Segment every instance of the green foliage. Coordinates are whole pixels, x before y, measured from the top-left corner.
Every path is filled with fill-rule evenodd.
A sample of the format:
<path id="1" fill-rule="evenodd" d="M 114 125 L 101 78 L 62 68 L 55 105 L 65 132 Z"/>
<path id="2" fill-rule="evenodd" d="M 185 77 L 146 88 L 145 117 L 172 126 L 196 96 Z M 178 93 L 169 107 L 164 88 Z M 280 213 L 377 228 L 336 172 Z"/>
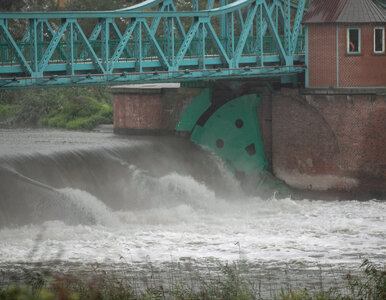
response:
<path id="1" fill-rule="evenodd" d="M 281 299 L 284 300 L 343 300 L 342 296 L 332 290 L 326 291 L 320 291 L 315 293 L 311 293 L 306 289 L 302 289 L 304 290 L 298 290 L 290 291 L 286 293 L 282 290 L 281 293 Z M 351 299 L 354 300 L 351 298 L 347 298 L 347 300 Z"/>
<path id="2" fill-rule="evenodd" d="M 364 276 L 360 277 L 351 276 L 349 273 L 347 277 L 349 285 L 353 299 L 360 299 L 373 300 L 386 299 L 386 270 L 378 270 L 372 263 L 367 260 L 365 260 L 361 266 Z"/>
<path id="3" fill-rule="evenodd" d="M 31 300 L 48 300 L 53 299 L 84 300 L 135 299 L 169 299 L 182 300 L 189 299 L 193 300 L 206 299 L 241 300 L 247 300 L 251 299 L 262 300 L 260 294 L 251 281 L 243 277 L 238 264 L 221 266 L 221 274 L 207 276 L 203 278 L 199 277 L 197 282 L 193 280 L 187 281 L 172 277 L 167 284 L 152 282 L 138 282 L 138 279 L 103 275 L 81 280 L 74 277 L 64 276 L 45 281 L 41 275 L 27 273 L 26 285 L 18 286 L 10 286 L 6 288 L 0 289 L 0 300 L 20 299 Z M 349 275 L 347 287 L 350 291 L 340 292 L 333 289 L 310 292 L 306 289 L 282 291 L 277 295 L 273 294 L 268 299 L 295 300 L 381 300 L 386 299 L 385 288 L 385 271 L 380 271 L 372 264 L 366 260 L 361 267 L 361 275 L 354 277 Z"/>
<path id="4" fill-rule="evenodd" d="M 50 127 L 63 128 L 73 130 L 89 130 L 99 124 L 106 123 L 112 123 L 113 117 L 113 111 L 112 106 L 106 103 L 98 101 L 91 97 L 83 96 L 85 97 L 79 97 L 67 99 L 60 108 L 53 111 L 46 117 L 40 120 L 39 124 Z"/>
<path id="5" fill-rule="evenodd" d="M 0 120 L 12 119 L 12 123 L 16 125 L 29 126 L 44 126 L 69 129 L 74 130 L 89 130 L 99 124 L 106 123 L 112 123 L 113 117 L 113 111 L 111 101 L 111 95 L 106 87 L 91 87 L 89 88 L 67 88 L 17 91 L 15 92 L 0 92 Z"/>
<path id="6" fill-rule="evenodd" d="M 0 121 L 6 120 L 13 116 L 18 110 L 20 108 L 16 105 L 6 104 L 1 105 L 0 103 Z"/>

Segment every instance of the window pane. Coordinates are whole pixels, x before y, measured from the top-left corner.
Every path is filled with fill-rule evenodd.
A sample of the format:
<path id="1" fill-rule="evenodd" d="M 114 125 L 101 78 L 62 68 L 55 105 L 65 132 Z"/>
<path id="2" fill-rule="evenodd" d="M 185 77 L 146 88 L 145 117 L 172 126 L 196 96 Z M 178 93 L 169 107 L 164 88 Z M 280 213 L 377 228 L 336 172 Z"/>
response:
<path id="1" fill-rule="evenodd" d="M 382 29 L 378 28 L 380 29 L 375 29 L 375 52 L 382 52 L 384 51 L 383 46 L 383 29 Z"/>
<path id="2" fill-rule="evenodd" d="M 359 52 L 359 30 L 357 29 L 349 29 L 349 52 Z"/>

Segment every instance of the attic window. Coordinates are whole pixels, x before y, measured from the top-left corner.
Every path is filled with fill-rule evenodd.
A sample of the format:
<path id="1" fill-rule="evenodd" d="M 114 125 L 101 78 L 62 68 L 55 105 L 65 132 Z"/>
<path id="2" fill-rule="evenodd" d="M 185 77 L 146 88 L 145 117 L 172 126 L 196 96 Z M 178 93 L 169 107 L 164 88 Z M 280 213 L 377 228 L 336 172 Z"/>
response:
<path id="1" fill-rule="evenodd" d="M 384 31 L 385 31 L 384 27 L 378 27 L 374 28 L 374 53 L 385 53 L 385 38 Z"/>
<path id="2" fill-rule="evenodd" d="M 361 51 L 361 45 L 360 28 L 348 28 L 347 31 L 347 53 L 350 54 L 359 54 Z"/>

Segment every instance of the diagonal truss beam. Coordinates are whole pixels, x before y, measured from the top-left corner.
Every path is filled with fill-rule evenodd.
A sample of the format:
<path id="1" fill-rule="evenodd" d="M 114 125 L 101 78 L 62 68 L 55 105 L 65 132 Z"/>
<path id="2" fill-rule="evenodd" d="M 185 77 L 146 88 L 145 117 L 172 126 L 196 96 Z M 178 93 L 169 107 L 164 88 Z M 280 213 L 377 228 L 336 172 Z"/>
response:
<path id="1" fill-rule="evenodd" d="M 112 57 L 109 65 L 108 70 L 111 71 L 113 70 L 115 65 L 118 61 L 127 45 L 127 44 L 135 29 L 138 23 L 136 19 L 133 19 L 127 28 L 125 32 L 120 39 L 120 41 Z"/>
<path id="2" fill-rule="evenodd" d="M 151 43 L 155 50 L 160 62 L 163 67 L 163 68 L 169 70 L 170 68 L 170 64 L 169 66 L 168 60 L 161 49 L 161 48 L 158 43 L 154 36 L 154 35 L 151 34 L 151 31 L 146 22 L 143 22 L 145 33 L 150 40 Z"/>
<path id="3" fill-rule="evenodd" d="M 273 38 L 277 48 L 279 56 L 280 56 L 282 63 L 288 65 L 287 56 L 283 46 L 278 33 L 277 28 L 274 23 L 271 17 L 269 8 L 268 7 L 265 1 L 262 4 L 263 11 L 263 15 L 264 17 L 267 22 L 268 29 Z"/>
<path id="4" fill-rule="evenodd" d="M 293 48 L 291 49 L 291 53 L 292 55 L 295 53 L 299 35 L 301 31 L 301 23 L 302 17 L 304 13 L 305 8 L 305 4 L 306 0 L 299 0 L 298 3 L 295 19 L 292 32 L 291 41 Z"/>
<path id="5" fill-rule="evenodd" d="M 3 34 L 4 39 L 5 39 L 10 46 L 16 57 L 21 67 L 25 74 L 32 75 L 33 72 L 22 52 L 12 37 L 10 33 L 5 25 L 4 21 L 0 20 L 0 30 Z"/>
<path id="6" fill-rule="evenodd" d="M 88 40 L 83 31 L 76 20 L 70 20 L 68 21 L 74 23 L 75 27 L 75 31 L 77 32 L 79 36 L 81 41 L 86 49 L 86 50 L 91 58 L 92 62 L 99 73 L 106 73 L 106 72 L 95 52 Z"/>
<path id="7" fill-rule="evenodd" d="M 216 48 L 220 56 L 222 62 L 224 66 L 230 67 L 231 65 L 231 61 L 228 56 L 222 44 L 214 30 L 212 25 L 209 23 L 205 23 L 208 34 L 212 40 L 214 45 Z"/>
<path id="8" fill-rule="evenodd" d="M 192 42 L 194 37 L 198 31 L 199 25 L 200 25 L 200 21 L 197 19 L 196 19 L 191 26 L 181 46 L 181 47 L 176 56 L 175 63 L 174 67 L 178 67 L 181 63 L 187 52 Z"/>
<path id="9" fill-rule="evenodd" d="M 243 29 L 240 35 L 237 47 L 234 56 L 234 67 L 238 67 L 239 65 L 239 59 L 241 56 L 245 46 L 248 36 L 249 36 L 252 29 L 253 22 L 255 18 L 258 6 L 257 2 L 253 4 L 249 8 L 248 12 Z"/>
<path id="10" fill-rule="evenodd" d="M 39 66 L 39 70 L 40 72 L 44 72 L 44 70 L 47 66 L 62 37 L 67 27 L 69 21 L 65 21 L 60 25 L 58 29 L 54 34 L 49 44 L 47 49 L 44 54 L 40 62 Z"/>

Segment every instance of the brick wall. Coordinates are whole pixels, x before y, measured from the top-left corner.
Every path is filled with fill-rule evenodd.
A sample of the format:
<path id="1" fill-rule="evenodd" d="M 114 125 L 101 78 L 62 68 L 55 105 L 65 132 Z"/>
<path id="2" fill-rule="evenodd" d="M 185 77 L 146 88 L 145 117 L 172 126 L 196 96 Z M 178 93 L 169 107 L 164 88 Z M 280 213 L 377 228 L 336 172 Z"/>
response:
<path id="1" fill-rule="evenodd" d="M 308 31 L 309 41 L 308 47 L 309 59 L 308 57 L 309 80 L 309 87 L 382 87 L 386 86 L 386 54 L 374 54 L 374 29 L 377 25 L 366 24 L 360 26 L 356 24 L 350 25 L 338 25 L 338 35 L 339 45 L 338 49 L 339 61 L 338 69 L 339 77 L 339 82 L 337 82 L 337 59 L 336 38 L 337 24 L 308 24 Z M 361 54 L 347 54 L 347 27 L 361 27 Z"/>
<path id="2" fill-rule="evenodd" d="M 283 90 L 274 94 L 272 113 L 273 123 L 272 127 L 273 135 L 273 166 L 274 174 L 292 186 L 313 191 L 330 191 L 346 193 L 353 198 L 362 198 L 386 196 L 386 99 L 384 93 L 349 91 L 344 96 L 338 91 L 327 95 L 326 90 L 319 93 L 306 91 L 301 93 L 297 90 Z"/>
<path id="3" fill-rule="evenodd" d="M 195 88 L 188 88 L 166 87 L 151 85 L 145 86 L 125 86 L 112 88 L 114 103 L 114 129 L 115 133 L 130 134 L 142 134 L 146 135 L 157 134 L 164 134 L 173 135 L 177 124 L 180 119 L 181 115 L 184 110 L 190 103 L 193 98 L 197 96 L 201 89 Z"/>
<path id="4" fill-rule="evenodd" d="M 119 129 L 127 128 L 132 129 L 162 129 L 162 104 L 160 94 L 125 94 L 121 93 L 114 95 L 114 128 Z"/>
<path id="5" fill-rule="evenodd" d="M 308 24 L 308 51 L 309 87 L 336 87 L 337 79 L 336 70 L 336 26 L 332 24 Z"/>
<path id="6" fill-rule="evenodd" d="M 339 87 L 386 87 L 386 54 L 374 54 L 374 28 L 376 25 L 367 24 L 359 26 L 354 24 L 352 27 L 361 27 L 361 54 L 347 54 L 347 29 L 351 26 L 341 25 L 339 27 Z"/>

